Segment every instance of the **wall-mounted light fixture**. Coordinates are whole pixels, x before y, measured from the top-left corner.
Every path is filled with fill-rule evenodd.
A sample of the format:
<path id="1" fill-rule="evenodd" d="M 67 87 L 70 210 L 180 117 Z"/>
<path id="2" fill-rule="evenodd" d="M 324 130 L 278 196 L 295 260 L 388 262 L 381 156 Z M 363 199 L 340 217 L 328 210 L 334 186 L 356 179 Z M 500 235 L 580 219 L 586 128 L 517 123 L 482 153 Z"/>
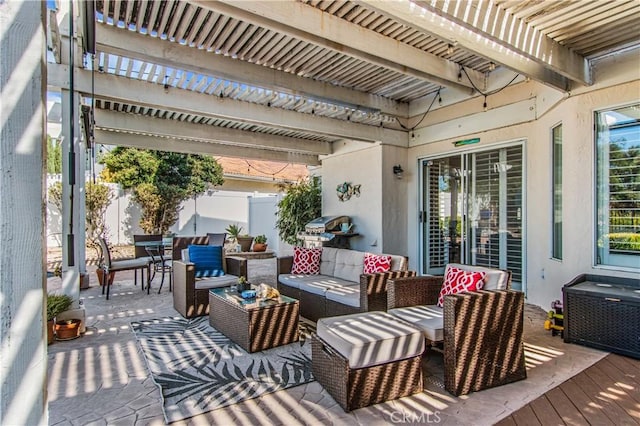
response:
<path id="1" fill-rule="evenodd" d="M 393 173 L 397 179 L 402 179 L 404 171 L 401 165 L 394 165 L 393 168 Z"/>

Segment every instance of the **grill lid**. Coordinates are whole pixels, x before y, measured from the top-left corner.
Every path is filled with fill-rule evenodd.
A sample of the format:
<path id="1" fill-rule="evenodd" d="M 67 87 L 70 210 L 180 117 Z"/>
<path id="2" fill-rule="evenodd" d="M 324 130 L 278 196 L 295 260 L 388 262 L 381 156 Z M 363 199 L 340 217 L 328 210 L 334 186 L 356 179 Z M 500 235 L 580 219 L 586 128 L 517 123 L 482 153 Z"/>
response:
<path id="1" fill-rule="evenodd" d="M 312 233 L 316 234 L 333 231 L 336 231 L 340 229 L 340 223 L 349 223 L 350 219 L 349 216 L 323 216 L 315 219 L 311 221 L 305 225 L 305 231 L 308 233 Z"/>

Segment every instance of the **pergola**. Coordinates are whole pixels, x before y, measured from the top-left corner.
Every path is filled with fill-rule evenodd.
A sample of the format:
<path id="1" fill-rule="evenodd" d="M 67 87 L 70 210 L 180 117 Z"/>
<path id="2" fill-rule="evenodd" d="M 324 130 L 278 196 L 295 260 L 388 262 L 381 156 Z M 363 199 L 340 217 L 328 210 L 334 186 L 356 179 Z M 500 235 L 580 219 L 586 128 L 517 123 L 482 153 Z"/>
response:
<path id="1" fill-rule="evenodd" d="M 41 179 L 32 179 L 42 173 L 43 105 L 46 88 L 62 92 L 64 196 L 76 204 L 65 206 L 65 235 L 66 289 L 73 295 L 84 254 L 80 252 L 84 232 L 82 182 L 72 181 L 84 162 L 87 146 L 97 143 L 315 165 L 319 165 L 346 144 L 365 146 L 376 144 L 404 149 L 438 138 L 426 117 L 439 109 L 445 117 L 459 105 L 475 102 L 477 111 L 491 110 L 493 98 L 508 106 L 508 88 L 531 81 L 545 85 L 551 97 L 563 98 L 599 82 L 592 66 L 604 58 L 636 51 L 639 44 L 640 3 L 636 1 L 382 1 L 93 1 L 58 4 L 59 11 L 29 2 L 4 2 L 0 7 L 3 58 L 2 87 L 2 241 L 0 268 L 3 346 L 2 376 L 0 416 L 4 422 L 35 423 L 46 419 L 43 392 L 46 361 L 42 322 L 44 263 L 27 257 L 43 253 L 42 206 L 44 190 Z M 21 323 L 11 319 L 17 312 L 28 314 Z M 24 339 L 13 339 L 18 328 L 26 333 Z M 517 104 L 511 114 L 528 114 Z M 46 42 L 49 60 L 42 62 Z M 28 392 L 21 387 L 23 382 L 31 385 Z"/>

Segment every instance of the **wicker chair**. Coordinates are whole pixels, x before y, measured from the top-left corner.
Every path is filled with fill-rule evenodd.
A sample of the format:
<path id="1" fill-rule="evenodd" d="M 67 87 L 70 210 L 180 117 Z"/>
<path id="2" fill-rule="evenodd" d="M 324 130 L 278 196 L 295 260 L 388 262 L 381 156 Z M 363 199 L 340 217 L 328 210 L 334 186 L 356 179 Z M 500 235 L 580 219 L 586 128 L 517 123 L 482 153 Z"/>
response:
<path id="1" fill-rule="evenodd" d="M 508 275 L 507 290 L 484 290 L 445 296 L 442 311 L 442 325 L 445 389 L 456 396 L 525 379 L 526 375 L 523 340 L 524 314 L 524 293 L 510 290 L 511 272 L 505 271 Z M 435 311 L 440 309 L 435 307 L 444 280 L 443 276 L 422 276 L 416 277 L 389 279 L 388 284 L 388 308 L 390 314 L 399 314 L 393 309 L 408 307 L 428 307 Z M 425 333 L 424 328 L 414 322 Z M 400 317 L 406 320 L 406 315 Z"/>
<path id="2" fill-rule="evenodd" d="M 192 318 L 209 314 L 209 288 L 195 278 L 195 264 L 182 260 L 182 251 L 190 245 L 208 245 L 208 236 L 185 236 L 183 237 L 174 237 L 172 247 L 173 298 L 173 306 L 184 318 Z M 226 277 L 229 281 L 228 285 L 234 284 L 239 276 L 247 276 L 247 260 L 239 257 L 225 256 L 224 260 Z"/>

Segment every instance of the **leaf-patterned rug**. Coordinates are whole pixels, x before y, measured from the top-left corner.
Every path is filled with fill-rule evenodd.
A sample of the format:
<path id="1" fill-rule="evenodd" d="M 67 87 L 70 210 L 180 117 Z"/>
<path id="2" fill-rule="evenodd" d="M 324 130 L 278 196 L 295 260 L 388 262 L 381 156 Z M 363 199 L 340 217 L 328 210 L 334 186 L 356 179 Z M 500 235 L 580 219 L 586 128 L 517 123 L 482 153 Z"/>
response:
<path id="1" fill-rule="evenodd" d="M 163 406 L 166 423 L 170 423 L 279 390 L 300 385 L 314 380 L 311 370 L 310 324 L 300 321 L 300 342 L 250 354 L 208 324 L 208 315 L 194 319 L 172 318 L 154 319 L 130 323 L 139 343 L 154 381 L 160 388 L 164 402 Z"/>

